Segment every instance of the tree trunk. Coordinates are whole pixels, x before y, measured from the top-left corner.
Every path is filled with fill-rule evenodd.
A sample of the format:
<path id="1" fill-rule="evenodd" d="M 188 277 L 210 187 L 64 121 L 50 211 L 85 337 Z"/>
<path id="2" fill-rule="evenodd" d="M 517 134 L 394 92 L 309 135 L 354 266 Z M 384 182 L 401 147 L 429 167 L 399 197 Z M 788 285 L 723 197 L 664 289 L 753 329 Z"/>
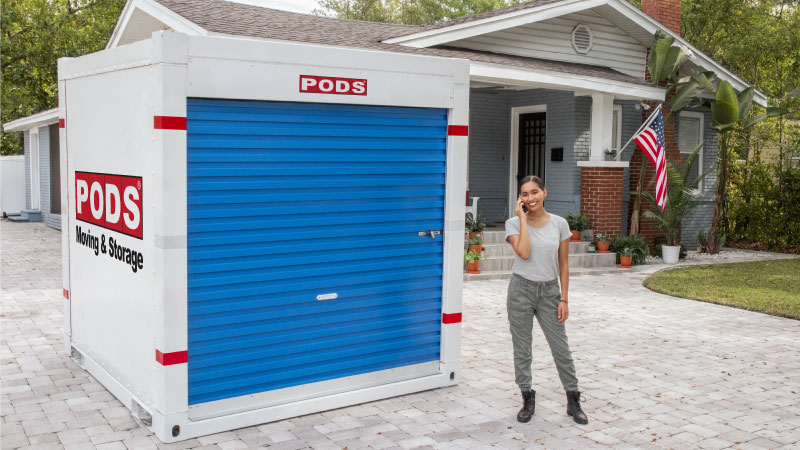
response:
<path id="1" fill-rule="evenodd" d="M 629 235 L 632 234 L 639 234 L 640 201 L 640 195 L 636 195 L 634 201 L 633 209 L 631 216 L 631 222 L 629 231 Z M 637 185 L 635 192 L 641 192 L 643 187 L 644 175 L 646 167 L 644 164 L 646 162 L 642 156 L 642 163 L 640 169 Z"/>
<path id="2" fill-rule="evenodd" d="M 719 166 L 719 170 L 715 200 L 715 207 L 709 237 L 709 253 L 715 254 L 720 251 L 718 238 L 720 217 L 722 213 L 723 204 L 728 176 L 728 148 L 731 132 L 731 130 L 721 132 L 719 142 L 718 157 L 720 162 Z"/>

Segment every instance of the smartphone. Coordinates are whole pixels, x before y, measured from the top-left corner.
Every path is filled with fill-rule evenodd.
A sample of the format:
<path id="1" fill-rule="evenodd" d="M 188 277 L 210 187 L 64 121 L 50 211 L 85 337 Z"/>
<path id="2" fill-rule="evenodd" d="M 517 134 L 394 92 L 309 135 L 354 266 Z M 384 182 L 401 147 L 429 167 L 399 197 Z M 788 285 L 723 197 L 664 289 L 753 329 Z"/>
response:
<path id="1" fill-rule="evenodd" d="M 526 205 L 523 204 L 522 207 L 523 212 L 526 214 L 530 211 L 529 210 Z"/>

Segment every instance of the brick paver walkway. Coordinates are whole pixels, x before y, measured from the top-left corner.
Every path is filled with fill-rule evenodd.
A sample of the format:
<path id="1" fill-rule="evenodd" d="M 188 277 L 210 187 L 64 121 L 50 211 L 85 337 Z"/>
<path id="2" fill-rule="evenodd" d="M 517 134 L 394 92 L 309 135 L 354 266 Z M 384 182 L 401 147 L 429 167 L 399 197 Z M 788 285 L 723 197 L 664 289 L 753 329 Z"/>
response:
<path id="1" fill-rule="evenodd" d="M 232 449 L 267 446 L 278 449 L 535 448 L 568 449 L 600 448 L 751 449 L 800 448 L 800 322 L 711 304 L 673 298 L 648 291 L 640 283 L 656 266 L 625 273 L 579 275 L 571 280 L 571 315 L 568 332 L 591 423 L 585 427 L 574 424 L 565 414 L 565 399 L 549 352 L 538 329 L 535 334 L 534 371 L 537 406 L 533 421 L 527 425 L 514 422 L 520 396 L 513 384 L 510 338 L 504 305 L 507 281 L 482 281 L 465 284 L 462 361 L 464 381 L 457 387 L 436 390 L 165 445 L 134 421 L 124 407 L 67 356 L 64 349 L 60 261 L 60 234 L 40 224 L 19 224 L 2 221 L 2 449 L 128 449 L 171 448 Z"/>

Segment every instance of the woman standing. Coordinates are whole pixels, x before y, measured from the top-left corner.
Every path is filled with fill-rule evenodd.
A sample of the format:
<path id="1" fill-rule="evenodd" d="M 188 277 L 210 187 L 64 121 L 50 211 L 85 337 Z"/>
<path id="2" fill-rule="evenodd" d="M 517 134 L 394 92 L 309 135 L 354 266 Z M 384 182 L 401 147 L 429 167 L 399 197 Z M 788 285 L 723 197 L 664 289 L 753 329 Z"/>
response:
<path id="1" fill-rule="evenodd" d="M 535 405 L 535 391 L 531 389 L 532 335 L 533 317 L 536 317 L 551 350 L 567 399 L 567 412 L 577 423 L 586 424 L 588 420 L 580 405 L 580 397 L 574 364 L 568 344 L 564 323 L 569 316 L 568 301 L 569 268 L 568 263 L 570 229 L 565 219 L 546 212 L 543 205 L 547 192 L 541 179 L 535 176 L 528 176 L 522 179 L 514 217 L 505 222 L 506 238 L 515 251 L 515 260 L 512 270 L 513 274 L 508 288 L 507 307 L 513 346 L 516 383 L 522 391 L 523 405 L 517 416 L 519 422 L 528 422 L 534 413 Z"/>

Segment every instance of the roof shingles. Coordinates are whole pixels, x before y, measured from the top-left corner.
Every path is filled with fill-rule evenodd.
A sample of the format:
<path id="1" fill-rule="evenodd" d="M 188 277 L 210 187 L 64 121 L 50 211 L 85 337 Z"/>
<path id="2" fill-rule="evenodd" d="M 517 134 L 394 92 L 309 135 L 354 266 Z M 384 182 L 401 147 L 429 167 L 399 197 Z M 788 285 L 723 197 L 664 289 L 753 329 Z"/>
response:
<path id="1" fill-rule="evenodd" d="M 426 27 L 339 19 L 301 14 L 218 0 L 155 0 L 181 16 L 211 32 L 252 37 L 395 52 L 468 59 L 472 61 L 587 76 L 646 86 L 654 86 L 648 82 L 605 67 L 502 54 L 450 47 L 415 48 L 381 42 L 392 37 L 411 34 L 428 29 L 485 18 L 544 4 L 554 3 L 562 0 L 540 0 L 471 16 L 430 27 Z"/>

